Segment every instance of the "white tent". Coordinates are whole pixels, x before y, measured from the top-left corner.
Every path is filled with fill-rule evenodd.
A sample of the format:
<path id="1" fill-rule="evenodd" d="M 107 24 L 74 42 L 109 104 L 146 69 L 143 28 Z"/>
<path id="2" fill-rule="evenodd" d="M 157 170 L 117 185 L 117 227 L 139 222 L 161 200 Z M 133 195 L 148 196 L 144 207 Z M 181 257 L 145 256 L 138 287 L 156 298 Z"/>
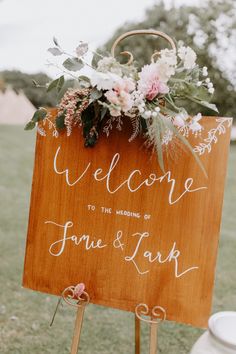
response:
<path id="1" fill-rule="evenodd" d="M 33 105 L 24 94 L 23 92 L 17 93 L 9 88 L 4 91 L 0 91 L 0 124 L 24 124 L 30 120 L 36 109 Z"/>

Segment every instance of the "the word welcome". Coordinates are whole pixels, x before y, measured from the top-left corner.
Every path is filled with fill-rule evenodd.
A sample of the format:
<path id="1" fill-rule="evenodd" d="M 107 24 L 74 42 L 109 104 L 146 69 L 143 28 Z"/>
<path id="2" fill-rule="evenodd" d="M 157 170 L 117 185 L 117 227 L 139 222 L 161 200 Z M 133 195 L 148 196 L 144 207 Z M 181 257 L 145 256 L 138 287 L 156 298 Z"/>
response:
<path id="1" fill-rule="evenodd" d="M 174 197 L 175 188 L 176 184 L 176 180 L 171 177 L 171 172 L 169 171 L 162 175 L 163 176 L 158 176 L 154 173 L 149 174 L 148 178 L 142 178 L 142 172 L 138 169 L 128 172 L 128 177 L 118 184 L 116 188 L 111 189 L 111 182 L 115 169 L 118 164 L 120 160 L 120 154 L 116 153 L 113 157 L 107 171 L 103 171 L 103 169 L 99 167 L 93 171 L 91 171 L 91 162 L 88 162 L 83 169 L 82 172 L 79 172 L 79 176 L 75 181 L 71 181 L 69 174 L 70 174 L 69 169 L 59 170 L 57 161 L 61 148 L 60 145 L 55 153 L 54 162 L 54 170 L 56 174 L 61 175 L 65 175 L 66 184 L 71 187 L 77 184 L 90 172 L 96 182 L 100 182 L 105 181 L 105 187 L 108 193 L 113 194 L 117 193 L 120 189 L 126 187 L 129 192 L 134 193 L 141 189 L 143 187 L 150 187 L 158 182 L 161 183 L 166 180 L 170 184 L 170 188 L 168 197 L 168 201 L 170 205 L 174 204 L 183 198 L 185 194 L 189 193 L 193 193 L 198 191 L 207 189 L 207 187 L 203 186 L 196 188 L 191 188 L 194 182 L 193 178 L 187 178 L 184 182 L 183 188 L 181 193 L 176 197 Z M 140 183 L 134 182 L 134 177 L 137 177 L 137 175 L 140 176 Z"/>

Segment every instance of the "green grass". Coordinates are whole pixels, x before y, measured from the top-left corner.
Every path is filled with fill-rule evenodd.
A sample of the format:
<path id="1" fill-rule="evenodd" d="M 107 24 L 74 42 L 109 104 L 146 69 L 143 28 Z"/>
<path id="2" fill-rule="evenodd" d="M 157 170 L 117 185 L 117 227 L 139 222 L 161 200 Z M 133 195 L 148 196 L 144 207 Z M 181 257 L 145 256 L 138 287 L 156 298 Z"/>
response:
<path id="1" fill-rule="evenodd" d="M 21 283 L 30 193 L 34 150 L 34 134 L 24 132 L 22 127 L 1 126 L 0 135 L 0 234 L 0 354 L 8 354 L 69 353 L 75 314 L 74 310 L 64 306 L 58 313 L 53 327 L 49 329 L 49 323 L 56 304 L 57 298 L 21 288 Z M 86 311 L 82 335 L 80 353 L 87 354 L 125 354 L 134 353 L 134 320 L 132 314 L 98 306 L 90 305 Z M 236 276 L 235 267 L 236 237 L 235 233 L 236 225 L 235 211 L 236 191 L 235 185 L 236 179 L 236 146 L 231 146 L 230 165 L 225 196 L 222 228 L 218 259 L 213 311 L 230 310 L 236 310 Z M 159 353 L 170 354 L 188 354 L 191 347 L 202 331 L 191 327 L 169 322 L 162 325 L 159 334 Z M 148 353 L 148 326 L 142 325 L 142 354 Z"/>

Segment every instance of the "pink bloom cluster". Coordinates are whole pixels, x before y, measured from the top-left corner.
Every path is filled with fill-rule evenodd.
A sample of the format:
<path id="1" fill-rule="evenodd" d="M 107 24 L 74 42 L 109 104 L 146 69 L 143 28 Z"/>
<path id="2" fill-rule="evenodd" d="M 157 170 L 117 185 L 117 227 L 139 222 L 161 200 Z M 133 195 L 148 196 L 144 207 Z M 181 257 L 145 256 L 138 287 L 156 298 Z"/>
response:
<path id="1" fill-rule="evenodd" d="M 121 115 L 121 111 L 126 112 L 127 112 L 132 108 L 133 104 L 133 100 L 131 94 L 135 89 L 135 84 L 132 79 L 125 77 L 119 80 L 114 84 L 113 88 L 105 93 L 105 96 L 112 105 L 109 107 L 110 113 L 113 116 L 119 116 Z"/>
<path id="2" fill-rule="evenodd" d="M 71 135 L 72 129 L 72 127 L 76 125 L 77 124 L 81 124 L 81 114 L 83 110 L 87 108 L 88 104 L 88 102 L 87 97 L 89 93 L 89 89 L 69 89 L 65 94 L 62 99 L 59 105 L 59 109 L 58 111 L 59 115 L 65 114 L 65 118 L 64 123 L 66 127 L 67 132 L 67 136 Z M 78 102 L 81 101 L 81 103 L 79 107 L 78 106 Z"/>
<path id="3" fill-rule="evenodd" d="M 158 65 L 155 63 L 153 63 L 149 65 L 145 65 L 139 75 L 140 79 L 138 82 L 138 89 L 145 97 L 147 99 L 151 101 L 152 100 L 159 94 L 165 94 L 169 92 L 169 88 L 165 82 L 160 80 L 160 74 L 158 69 L 159 69 Z"/>

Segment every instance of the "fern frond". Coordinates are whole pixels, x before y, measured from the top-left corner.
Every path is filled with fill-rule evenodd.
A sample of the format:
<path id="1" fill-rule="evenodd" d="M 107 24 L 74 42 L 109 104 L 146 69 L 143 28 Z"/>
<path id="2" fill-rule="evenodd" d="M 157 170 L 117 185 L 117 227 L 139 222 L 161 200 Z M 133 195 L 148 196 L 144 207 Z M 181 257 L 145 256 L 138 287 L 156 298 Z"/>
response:
<path id="1" fill-rule="evenodd" d="M 128 141 L 131 142 L 137 137 L 141 129 L 140 122 L 139 118 L 135 115 L 136 116 L 129 116 L 132 126 L 133 131 L 131 136 Z"/>

